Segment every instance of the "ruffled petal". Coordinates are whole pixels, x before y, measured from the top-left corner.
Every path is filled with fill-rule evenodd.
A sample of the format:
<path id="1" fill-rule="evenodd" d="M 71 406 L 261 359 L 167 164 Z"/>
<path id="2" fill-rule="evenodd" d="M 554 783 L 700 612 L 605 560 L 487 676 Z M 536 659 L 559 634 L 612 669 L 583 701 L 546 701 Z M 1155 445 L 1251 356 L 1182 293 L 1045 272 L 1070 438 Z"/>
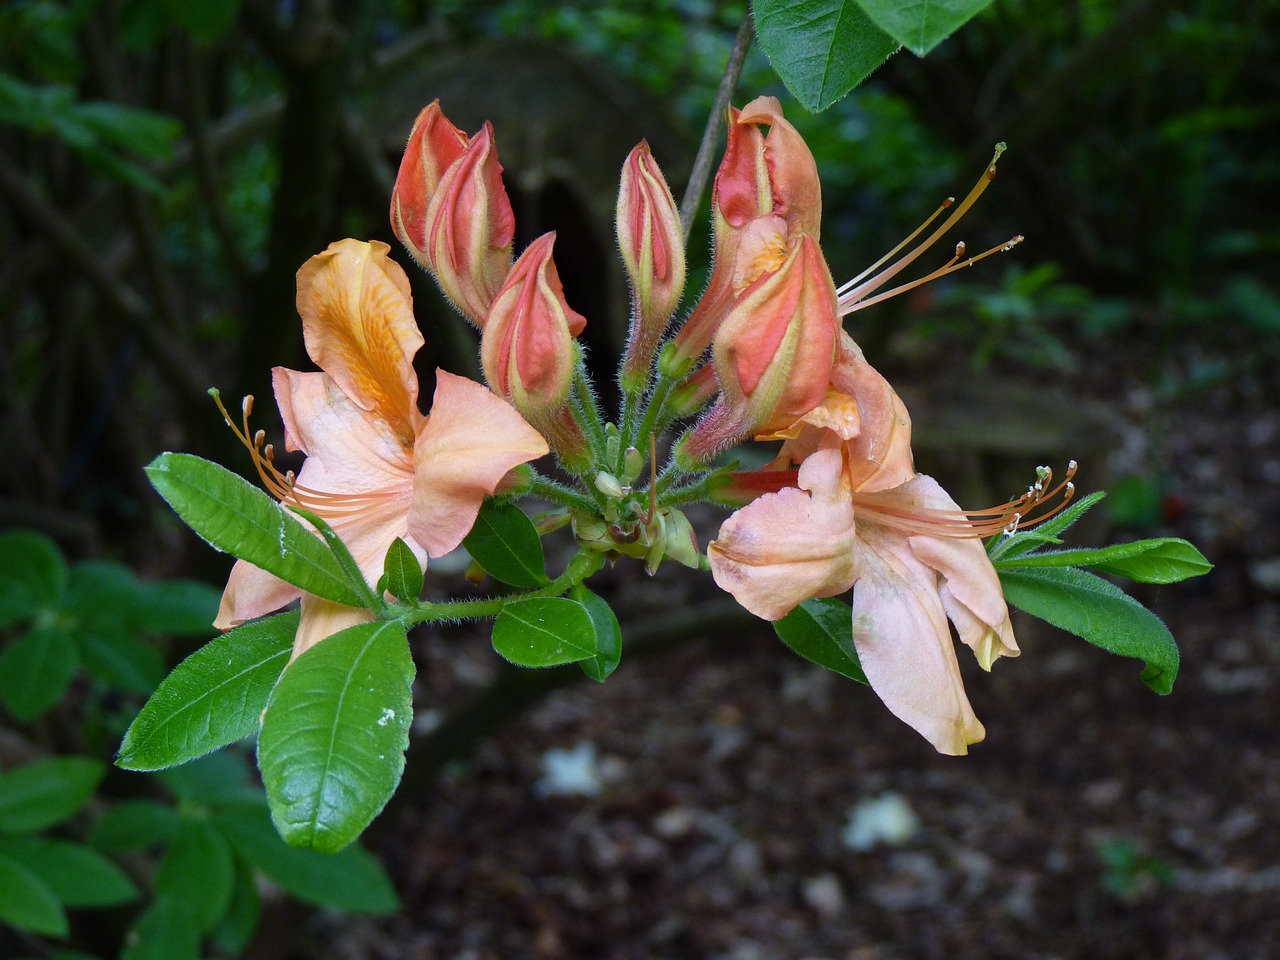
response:
<path id="1" fill-rule="evenodd" d="M 840 451 L 826 450 L 815 453 L 799 468 L 798 487 L 764 495 L 733 514 L 723 523 L 718 538 L 707 545 L 714 581 L 753 614 L 769 620 L 777 620 L 808 598 L 832 596 L 849 589 L 855 579 L 854 522 L 848 488 L 842 481 Z"/>
<path id="2" fill-rule="evenodd" d="M 431 414 L 419 434 L 415 448 L 415 480 L 408 530 L 430 556 L 440 556 L 455 548 L 470 531 L 484 496 L 491 494 L 512 468 L 547 454 L 547 441 L 509 405 L 483 386 L 439 369 Z"/>
<path id="3" fill-rule="evenodd" d="M 892 713 L 922 734 L 942 754 L 965 755 L 968 745 L 984 739 L 985 733 L 965 694 L 945 612 L 937 588 L 937 574 L 914 556 L 904 535 L 865 523 L 859 525 L 858 563 L 860 575 L 853 594 L 853 641 L 868 681 Z"/>

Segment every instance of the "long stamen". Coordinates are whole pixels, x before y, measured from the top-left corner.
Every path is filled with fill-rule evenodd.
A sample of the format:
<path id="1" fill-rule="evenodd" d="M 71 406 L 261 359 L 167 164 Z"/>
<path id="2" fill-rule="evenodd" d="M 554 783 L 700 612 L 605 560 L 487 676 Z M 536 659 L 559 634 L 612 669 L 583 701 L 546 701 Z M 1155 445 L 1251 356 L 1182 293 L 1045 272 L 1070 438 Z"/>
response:
<path id="1" fill-rule="evenodd" d="M 954 198 L 948 198 L 931 216 L 906 238 L 872 266 L 838 289 L 839 315 L 843 316 L 866 305 L 865 298 L 890 280 L 913 262 L 951 229 L 973 205 L 995 177 L 998 161 L 1006 146 L 1001 143 L 996 145 L 992 160 L 964 200 L 954 206 Z M 945 221 L 922 242 L 890 266 L 869 279 L 865 279 L 910 243 L 945 210 L 949 209 L 955 206 Z M 912 288 L 908 285 L 892 292 L 899 293 Z M 1005 244 L 990 251 L 997 252 L 1011 245 Z"/>
<path id="2" fill-rule="evenodd" d="M 1046 467 L 1037 468 L 1037 481 L 1023 494 L 995 507 L 973 511 L 937 509 L 917 506 L 889 493 L 873 493 L 853 492 L 853 503 L 860 512 L 861 519 L 908 532 L 937 537 L 958 538 L 981 538 L 1034 526 L 1054 516 L 1070 503 L 1076 490 L 1072 481 L 1078 466 L 1073 459 L 1069 463 L 1064 479 L 1053 487 L 1053 471 Z"/>
<path id="3" fill-rule="evenodd" d="M 248 394 L 242 401 L 242 418 L 239 426 L 232 419 L 221 400 L 219 391 L 215 389 L 209 391 L 224 419 L 236 437 L 249 452 L 254 466 L 266 490 L 277 499 L 328 517 L 356 511 L 379 499 L 379 494 L 341 494 L 318 490 L 298 484 L 293 470 L 281 473 L 274 463 L 274 446 L 265 442 L 265 431 L 259 430 L 250 433 L 249 419 L 253 409 L 254 397 Z"/>

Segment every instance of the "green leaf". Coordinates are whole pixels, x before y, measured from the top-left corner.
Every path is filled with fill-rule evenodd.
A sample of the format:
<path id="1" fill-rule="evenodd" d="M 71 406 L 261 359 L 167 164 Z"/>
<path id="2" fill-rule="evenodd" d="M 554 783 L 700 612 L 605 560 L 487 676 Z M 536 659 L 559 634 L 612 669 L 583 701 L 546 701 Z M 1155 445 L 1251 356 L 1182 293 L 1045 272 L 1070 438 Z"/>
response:
<path id="1" fill-rule="evenodd" d="M 193 530 L 217 549 L 228 552 L 312 594 L 350 606 L 362 605 L 360 591 L 350 582 L 326 544 L 262 491 L 215 463 L 187 454 L 163 453 L 146 468 L 147 476 L 160 494 Z"/>
<path id="2" fill-rule="evenodd" d="M 939 43 L 992 2 L 992 0 L 858 0 L 859 4 L 879 28 L 922 58 Z"/>
<path id="3" fill-rule="evenodd" d="M 169 159 L 183 126 L 172 116 L 108 101 L 84 101 L 74 105 L 70 114 L 74 120 L 95 133 L 105 143 L 122 148 L 128 153 L 159 160 Z"/>
<path id="4" fill-rule="evenodd" d="M 1106 496 L 1105 492 L 1097 491 L 1086 496 L 1068 507 L 1059 514 L 1027 531 L 1018 532 L 1010 536 L 999 536 L 988 552 L 993 562 L 1023 555 L 1043 545 L 1060 543 L 1059 535 L 1063 533 Z"/>
<path id="5" fill-rule="evenodd" d="M 89 841 L 96 849 L 106 852 L 119 852 L 142 849 L 171 840 L 177 833 L 180 821 L 177 812 L 170 806 L 153 800 L 132 800 L 119 803 L 109 808 L 95 823 L 89 835 Z"/>
<path id="6" fill-rule="evenodd" d="M 25 867 L 38 877 L 63 904 L 70 907 L 98 907 L 115 905 L 135 900 L 140 893 L 121 868 L 97 851 L 83 845 L 62 840 L 21 836 L 0 836 L 0 853 Z"/>
<path id="7" fill-rule="evenodd" d="M 1189 542 L 1176 538 L 1159 538 L 1114 545 L 1103 548 L 1037 552 L 996 563 L 998 569 L 1073 567 L 1085 567 L 1145 583 L 1170 584 L 1207 573 L 1214 566 Z"/>
<path id="8" fill-rule="evenodd" d="M 239 804 L 216 812 L 212 821 L 242 857 L 262 872 L 284 891 L 308 903 L 356 913 L 393 914 L 399 907 L 394 888 L 382 867 L 364 848 L 354 844 L 334 854 L 324 854 L 289 846 L 277 835 L 265 808 Z"/>
<path id="9" fill-rule="evenodd" d="M 495 621 L 492 638 L 494 648 L 503 657 L 518 667 L 545 667 L 585 660 L 596 655 L 596 628 L 591 616 L 582 604 L 566 598 L 532 598 L 510 602 L 504 606 Z"/>
<path id="10" fill-rule="evenodd" d="M 65 913 L 53 891 L 28 868 L 0 852 L 0 920 L 26 931 L 47 936 L 65 937 L 69 931 Z"/>
<path id="11" fill-rule="evenodd" d="M 0 776 L 0 833 L 19 833 L 34 832 L 64 821 L 77 813 L 92 795 L 106 770 L 100 761 L 81 757 L 55 757 L 25 765 Z"/>
<path id="12" fill-rule="evenodd" d="M 595 637 L 596 653 L 591 657 L 578 661 L 580 666 L 586 675 L 602 683 L 611 675 L 619 664 L 622 650 L 622 636 L 617 618 L 611 607 L 605 600 L 579 583 L 572 589 L 571 598 L 585 608 L 592 622 Z"/>
<path id="13" fill-rule="evenodd" d="M 848 604 L 835 598 L 819 598 L 805 601 L 772 625 L 779 638 L 797 654 L 817 664 L 844 676 L 864 684 L 868 683 L 857 656 L 852 637 L 852 611 Z"/>
<path id="14" fill-rule="evenodd" d="M 183 660 L 159 686 L 125 734 L 116 763 L 127 770 L 154 770 L 183 763 L 254 734 L 272 689 L 287 663 L 300 619 L 299 612 L 290 612 L 247 623 L 216 638 Z"/>
<path id="15" fill-rule="evenodd" d="M 474 560 L 490 574 L 502 582 L 519 587 L 534 587 L 543 586 L 550 582 L 545 573 L 545 560 L 540 538 L 531 520 L 515 504 L 486 499 L 482 505 L 472 530 L 463 541 L 463 545 Z"/>
<path id="16" fill-rule="evenodd" d="M 75 675 L 79 662 L 76 645 L 62 630 L 51 627 L 37 627 L 8 646 L 0 656 L 0 697 L 11 712 L 21 721 L 28 722 L 45 713 L 61 699 Z"/>
<path id="17" fill-rule="evenodd" d="M 379 585 L 380 589 L 389 592 L 398 599 L 407 602 L 415 601 L 422 592 L 424 579 L 421 565 L 411 549 L 401 538 L 396 538 L 389 548 L 384 561 L 384 575 Z"/>
<path id="18" fill-rule="evenodd" d="M 202 807 L 234 803 L 265 803 L 265 798 L 260 785 L 250 782 L 250 760 L 242 752 L 234 749 L 211 753 L 191 762 L 157 772 L 157 777 L 176 797 L 190 805 Z"/>
<path id="19" fill-rule="evenodd" d="M 253 869 L 244 859 L 238 857 L 234 859 L 235 877 L 233 893 L 223 918 L 212 933 L 212 939 L 227 955 L 239 955 L 246 949 L 257 928 L 261 914 L 262 903 Z"/>
<path id="20" fill-rule="evenodd" d="M 1177 646 L 1167 627 L 1157 616 L 1113 585 L 1097 576 L 1072 568 L 998 570 L 1006 601 L 1019 608 L 1110 652 L 1145 660 L 1146 666 L 1141 679 L 1157 693 L 1166 694 L 1171 691 L 1178 671 L 1179 657 Z"/>
<path id="21" fill-rule="evenodd" d="M 761 45 L 771 64 L 789 89 L 809 111 L 818 112 L 832 105 L 868 76 L 899 48 L 900 43 L 877 26 L 854 0 L 755 0 L 753 6 L 756 27 Z"/>
<path id="22" fill-rule="evenodd" d="M 17 530 L 0 534 L 0 628 L 31 618 L 42 608 L 56 606 L 65 587 L 68 575 L 67 566 L 58 547 L 49 537 L 33 531 Z"/>
<path id="23" fill-rule="evenodd" d="M 139 917 L 126 938 L 127 945 L 120 955 L 120 960 L 200 960 L 200 931 L 190 906 L 181 898 L 161 893 Z"/>
<path id="24" fill-rule="evenodd" d="M 225 914 L 232 898 L 235 876 L 231 849 L 222 835 L 207 823 L 196 820 L 183 821 L 177 836 L 166 852 L 155 873 L 155 889 L 159 895 L 173 897 L 186 905 L 202 932 L 206 933 L 212 930 Z"/>
<path id="25" fill-rule="evenodd" d="M 288 843 L 322 852 L 336 852 L 356 838 L 387 802 L 401 779 L 412 714 L 411 684 L 415 673 L 404 627 L 395 621 L 360 624 L 322 640 L 299 657 L 282 676 L 271 695 L 258 740 L 259 767 L 277 828 Z"/>

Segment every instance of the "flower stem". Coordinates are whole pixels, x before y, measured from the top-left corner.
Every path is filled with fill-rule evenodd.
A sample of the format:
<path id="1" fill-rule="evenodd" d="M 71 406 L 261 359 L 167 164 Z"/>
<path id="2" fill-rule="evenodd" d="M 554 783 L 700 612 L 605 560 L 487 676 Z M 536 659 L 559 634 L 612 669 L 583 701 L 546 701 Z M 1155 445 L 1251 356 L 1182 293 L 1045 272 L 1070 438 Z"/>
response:
<path id="1" fill-rule="evenodd" d="M 533 472 L 531 484 L 526 492 L 530 495 L 576 510 L 594 513 L 598 508 L 595 500 L 576 491 L 566 485 Z"/>

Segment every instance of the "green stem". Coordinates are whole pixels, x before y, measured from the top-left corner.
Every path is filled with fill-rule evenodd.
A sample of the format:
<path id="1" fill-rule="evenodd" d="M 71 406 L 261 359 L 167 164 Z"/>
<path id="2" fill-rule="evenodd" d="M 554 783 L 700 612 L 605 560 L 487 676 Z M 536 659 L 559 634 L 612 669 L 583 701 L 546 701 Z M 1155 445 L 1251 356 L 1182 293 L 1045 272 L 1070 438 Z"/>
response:
<path id="1" fill-rule="evenodd" d="M 527 493 L 553 503 L 556 503 L 571 509 L 595 514 L 598 508 L 595 500 L 561 483 L 534 472 Z"/>
<path id="2" fill-rule="evenodd" d="M 624 468 L 624 459 L 626 448 L 635 445 L 634 432 L 642 393 L 625 391 L 619 426 L 620 445 L 618 461 L 612 466 L 616 473 L 621 474 Z"/>
<path id="3" fill-rule="evenodd" d="M 574 586 L 588 579 L 601 568 L 605 560 L 603 553 L 580 550 L 570 561 L 563 572 L 545 587 L 501 597 L 470 601 L 449 601 L 438 603 L 419 601 L 417 607 L 407 610 L 400 618 L 407 627 L 426 622 L 478 619 L 497 616 L 508 603 L 524 599 L 562 596 Z"/>
<path id="4" fill-rule="evenodd" d="M 595 396 L 590 387 L 584 363 L 580 353 L 575 369 L 571 400 L 577 420 L 584 430 L 592 451 L 592 457 L 597 464 L 604 462 L 606 445 L 602 415 Z"/>
<path id="5" fill-rule="evenodd" d="M 672 390 L 679 381 L 675 379 L 659 374 L 640 423 L 639 428 L 634 435 L 622 434 L 624 448 L 629 445 L 642 450 L 648 450 L 648 437 L 656 433 L 664 425 L 662 415 L 664 406 Z"/>

